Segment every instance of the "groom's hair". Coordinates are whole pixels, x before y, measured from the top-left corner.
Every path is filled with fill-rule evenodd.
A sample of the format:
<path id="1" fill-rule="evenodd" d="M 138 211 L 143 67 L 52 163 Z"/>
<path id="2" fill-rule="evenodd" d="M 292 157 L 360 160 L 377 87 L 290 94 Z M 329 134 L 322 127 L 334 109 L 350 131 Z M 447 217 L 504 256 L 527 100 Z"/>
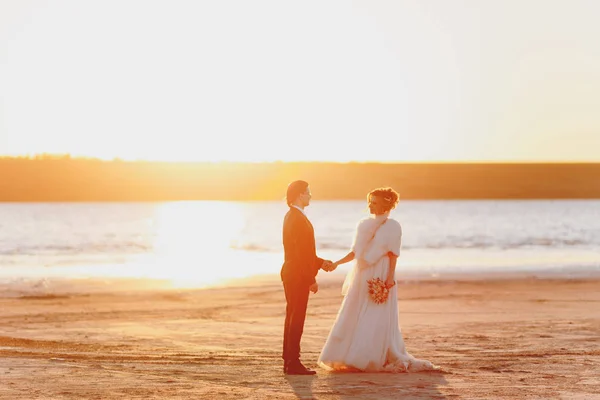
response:
<path id="1" fill-rule="evenodd" d="M 288 206 L 292 206 L 292 203 L 303 193 L 304 193 L 309 185 L 306 181 L 298 180 L 290 183 L 287 188 L 286 199 Z"/>
<path id="2" fill-rule="evenodd" d="M 386 205 L 386 212 L 391 210 L 395 208 L 399 200 L 399 195 L 393 188 L 389 187 L 384 187 L 382 188 L 378 188 L 371 191 L 367 196 L 367 201 L 372 197 L 370 196 L 375 196 L 380 198 L 384 200 Z"/>

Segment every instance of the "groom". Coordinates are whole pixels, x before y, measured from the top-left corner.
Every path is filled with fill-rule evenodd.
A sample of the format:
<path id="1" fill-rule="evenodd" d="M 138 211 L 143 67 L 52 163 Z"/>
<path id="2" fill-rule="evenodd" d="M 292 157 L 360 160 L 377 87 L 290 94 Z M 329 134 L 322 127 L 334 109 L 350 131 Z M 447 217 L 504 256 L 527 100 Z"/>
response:
<path id="1" fill-rule="evenodd" d="M 307 182 L 298 180 L 289 184 L 286 197 L 289 210 L 285 216 L 283 226 L 284 261 L 281 272 L 286 301 L 286 315 L 284 329 L 283 347 L 284 373 L 290 375 L 312 375 L 317 373 L 305 367 L 300 361 L 300 343 L 305 321 L 309 292 L 317 293 L 318 287 L 315 278 L 320 268 L 328 271 L 331 266 L 331 261 L 317 257 L 313 227 L 304 212 L 304 208 L 310 204 L 311 193 Z"/>

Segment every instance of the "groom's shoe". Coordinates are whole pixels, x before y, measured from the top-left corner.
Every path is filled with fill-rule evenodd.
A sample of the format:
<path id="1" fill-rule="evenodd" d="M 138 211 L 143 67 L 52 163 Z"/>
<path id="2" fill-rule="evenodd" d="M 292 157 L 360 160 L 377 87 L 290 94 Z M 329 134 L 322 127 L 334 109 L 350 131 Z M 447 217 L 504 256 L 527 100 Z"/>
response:
<path id="1" fill-rule="evenodd" d="M 307 368 L 299 361 L 294 361 L 296 362 L 291 362 L 287 365 L 287 369 L 285 369 L 285 373 L 288 375 L 315 375 L 317 371 L 310 370 L 312 369 Z"/>

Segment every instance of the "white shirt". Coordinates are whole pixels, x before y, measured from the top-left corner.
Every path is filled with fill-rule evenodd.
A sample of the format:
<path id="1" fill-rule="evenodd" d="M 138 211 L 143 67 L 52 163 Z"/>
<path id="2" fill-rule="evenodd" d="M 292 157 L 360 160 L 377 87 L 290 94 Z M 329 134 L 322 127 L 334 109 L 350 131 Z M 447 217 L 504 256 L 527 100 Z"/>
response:
<path id="1" fill-rule="evenodd" d="M 296 205 L 292 205 L 292 207 L 294 207 L 299 210 L 307 217 L 307 216 L 304 210 Z"/>

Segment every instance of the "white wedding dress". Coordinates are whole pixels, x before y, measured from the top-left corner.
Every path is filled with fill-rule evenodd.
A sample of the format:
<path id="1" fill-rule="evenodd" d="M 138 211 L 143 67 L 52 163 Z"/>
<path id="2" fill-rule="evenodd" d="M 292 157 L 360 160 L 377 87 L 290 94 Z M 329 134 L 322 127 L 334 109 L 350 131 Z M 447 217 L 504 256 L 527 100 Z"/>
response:
<path id="1" fill-rule="evenodd" d="M 361 220 L 357 227 L 352 250 L 355 254 L 354 266 L 346 278 L 342 292 L 345 297 L 318 361 L 319 366 L 328 370 L 358 370 L 368 372 L 386 371 L 391 372 L 411 372 L 440 369 L 428 361 L 417 359 L 407 352 L 399 324 L 397 294 L 397 284 L 391 289 L 388 300 L 382 304 L 377 304 L 369 298 L 367 280 L 377 277 L 385 281 L 389 266 L 388 251 L 399 255 L 401 243 L 402 231 L 400 224 L 386 214 Z"/>

